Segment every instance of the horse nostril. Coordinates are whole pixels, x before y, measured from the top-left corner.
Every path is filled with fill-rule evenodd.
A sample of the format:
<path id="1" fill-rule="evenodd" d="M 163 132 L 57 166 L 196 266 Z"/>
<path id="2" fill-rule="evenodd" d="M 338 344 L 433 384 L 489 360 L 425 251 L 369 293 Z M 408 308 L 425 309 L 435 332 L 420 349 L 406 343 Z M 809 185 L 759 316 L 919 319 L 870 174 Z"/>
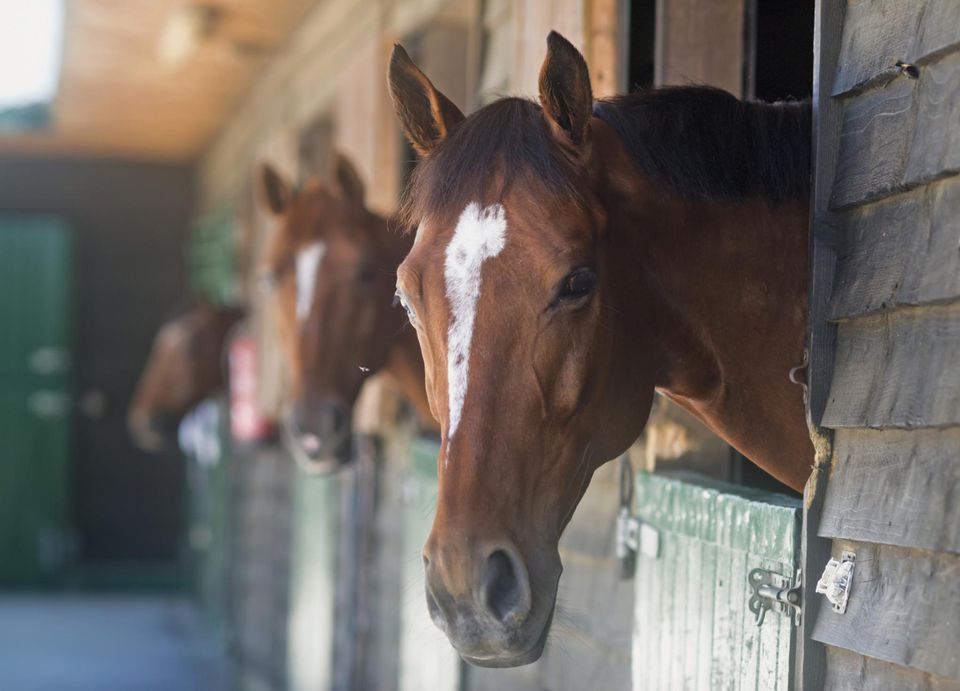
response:
<path id="1" fill-rule="evenodd" d="M 500 623 L 510 626 L 520 626 L 530 609 L 529 587 L 525 570 L 516 558 L 503 549 L 497 549 L 489 556 L 485 566 L 482 585 L 483 604 Z"/>

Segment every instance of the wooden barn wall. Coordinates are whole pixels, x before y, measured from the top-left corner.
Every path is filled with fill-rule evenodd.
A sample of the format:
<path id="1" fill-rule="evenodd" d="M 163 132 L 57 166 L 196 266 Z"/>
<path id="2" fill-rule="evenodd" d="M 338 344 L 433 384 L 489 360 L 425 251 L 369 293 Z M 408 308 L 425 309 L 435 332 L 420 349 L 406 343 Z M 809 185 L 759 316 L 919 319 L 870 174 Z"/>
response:
<path id="1" fill-rule="evenodd" d="M 849 0 L 844 3 L 818 2 L 816 176 L 813 216 L 814 279 L 812 305 L 811 417 L 818 427 L 819 471 L 808 488 L 807 628 L 812 641 L 804 652 L 804 688 L 852 689 L 960 689 L 960 310 L 960 58 L 960 3 L 934 0 Z M 857 553 L 848 611 L 836 614 L 810 590 L 830 553 L 837 558 L 844 549 Z"/>

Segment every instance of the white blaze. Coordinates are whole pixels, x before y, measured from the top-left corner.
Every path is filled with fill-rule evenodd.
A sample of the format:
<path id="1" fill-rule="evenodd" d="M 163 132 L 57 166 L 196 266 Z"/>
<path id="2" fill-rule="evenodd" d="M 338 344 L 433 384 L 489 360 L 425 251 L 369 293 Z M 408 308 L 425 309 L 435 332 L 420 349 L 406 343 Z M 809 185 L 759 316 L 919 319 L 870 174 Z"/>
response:
<path id="1" fill-rule="evenodd" d="M 296 260 L 296 315 L 298 320 L 303 320 L 309 315 L 313 299 L 317 274 L 326 249 L 324 242 L 318 241 L 304 248 L 297 253 Z"/>
<path id="2" fill-rule="evenodd" d="M 444 269 L 446 295 L 450 305 L 451 315 L 447 344 L 449 419 L 448 440 L 453 437 L 459 424 L 468 386 L 470 350 L 481 283 L 481 270 L 484 260 L 498 256 L 504 247 L 506 238 L 506 222 L 504 208 L 499 203 L 483 209 L 475 202 L 468 205 L 462 212 L 451 240 L 446 249 Z"/>

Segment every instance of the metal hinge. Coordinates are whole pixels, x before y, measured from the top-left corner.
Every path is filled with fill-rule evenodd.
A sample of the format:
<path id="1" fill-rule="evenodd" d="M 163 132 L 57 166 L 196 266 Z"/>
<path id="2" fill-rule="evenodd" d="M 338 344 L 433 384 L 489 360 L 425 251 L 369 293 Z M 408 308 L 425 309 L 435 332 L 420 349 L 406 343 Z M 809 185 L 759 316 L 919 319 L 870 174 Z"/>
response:
<path id="1" fill-rule="evenodd" d="M 628 453 L 623 453 L 619 460 L 620 467 L 619 510 L 616 527 L 616 555 L 620 565 L 620 579 L 628 579 L 633 577 L 636 565 L 636 557 L 637 553 L 656 559 L 659 554 L 659 532 L 654 528 L 632 515 L 634 474 Z"/>
<path id="2" fill-rule="evenodd" d="M 751 571 L 748 578 L 752 593 L 749 603 L 749 609 L 755 615 L 757 626 L 762 625 L 766 612 L 771 610 L 787 616 L 792 616 L 795 625 L 799 626 L 801 619 L 802 583 L 801 570 L 797 569 L 793 582 L 786 576 L 764 569 L 757 568 Z"/>
<path id="3" fill-rule="evenodd" d="M 616 555 L 620 563 L 621 578 L 626 579 L 632 578 L 635 568 L 637 554 L 656 559 L 659 554 L 659 533 L 655 528 L 632 516 L 626 507 L 621 507 L 616 526 Z"/>

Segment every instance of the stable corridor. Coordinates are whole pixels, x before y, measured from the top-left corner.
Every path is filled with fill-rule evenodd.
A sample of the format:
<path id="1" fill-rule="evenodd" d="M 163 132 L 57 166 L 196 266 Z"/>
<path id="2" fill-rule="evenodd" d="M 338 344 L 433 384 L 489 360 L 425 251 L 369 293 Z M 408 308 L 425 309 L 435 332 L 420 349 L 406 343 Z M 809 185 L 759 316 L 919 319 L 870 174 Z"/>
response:
<path id="1" fill-rule="evenodd" d="M 7 691 L 168 691 L 213 691 L 226 688 L 222 659 L 211 638 L 205 633 L 197 612 L 186 600 L 171 597 L 132 595 L 36 595 L 0 594 L 0 689 Z"/>

